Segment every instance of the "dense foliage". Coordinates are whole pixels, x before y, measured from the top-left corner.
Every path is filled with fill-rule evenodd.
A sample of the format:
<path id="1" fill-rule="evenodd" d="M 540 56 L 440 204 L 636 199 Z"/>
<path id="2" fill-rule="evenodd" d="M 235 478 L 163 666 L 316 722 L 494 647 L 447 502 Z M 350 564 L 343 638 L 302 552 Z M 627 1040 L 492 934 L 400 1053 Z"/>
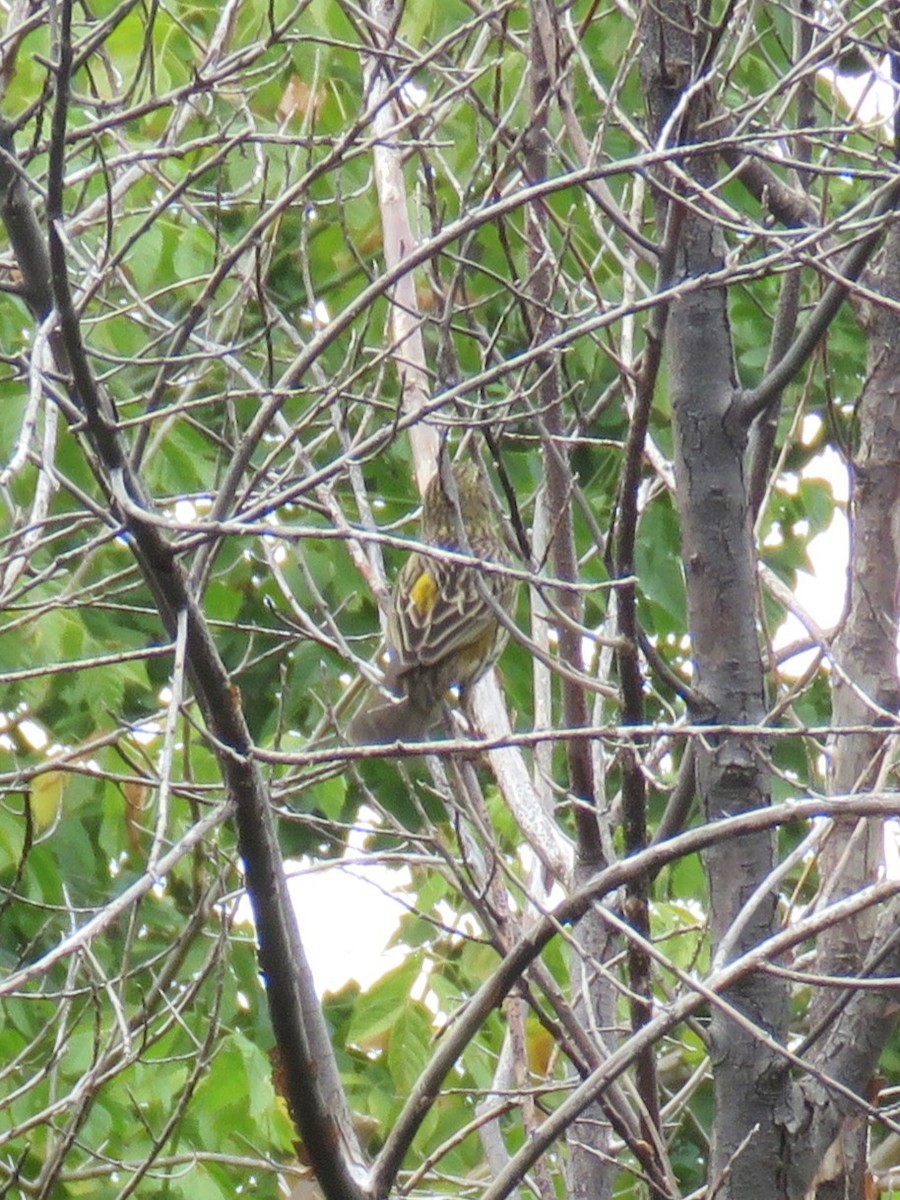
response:
<path id="1" fill-rule="evenodd" d="M 382 866 L 397 897 L 398 964 L 365 988 L 351 981 L 321 1002 L 363 1158 L 383 1165 L 374 1192 L 576 1195 L 580 1154 L 594 1195 L 685 1194 L 712 1183 L 715 1109 L 708 994 L 732 985 L 724 964 L 746 950 L 711 919 L 703 821 L 804 797 L 811 803 L 779 829 L 768 888 L 789 1015 L 781 1028 L 740 999 L 737 1009 L 794 1052 L 799 1079 L 850 992 L 816 1008 L 817 916 L 829 900 L 860 894 L 891 912 L 876 812 L 889 812 L 893 745 L 864 733 L 891 721 L 896 609 L 880 612 L 879 681 L 793 595 L 819 535 L 839 558 L 850 467 L 896 471 L 900 422 L 889 407 L 865 418 L 866 393 L 897 333 L 870 320 L 882 291 L 895 298 L 891 105 L 898 36 L 883 6 L 684 5 L 698 57 L 666 81 L 676 107 L 648 111 L 649 6 L 419 0 L 408 6 L 335 0 L 58 4 L 11 5 L 0 47 L 5 242 L 0 303 L 0 1189 L 43 1197 L 283 1195 L 320 1164 L 290 1120 L 292 1055 L 273 1033 L 248 909 L 229 763 L 251 758 L 267 788 L 287 869 L 343 870 L 347 849 Z M 343 734 L 378 659 L 385 597 L 411 541 L 435 433 L 491 475 L 521 559 L 517 634 L 459 738 L 487 737 L 481 752 L 406 755 L 347 749 Z M 694 650 L 740 675 L 739 649 L 706 628 L 683 567 L 685 453 L 672 415 L 708 363 L 656 352 L 687 305 L 717 289 L 727 302 L 737 397 L 765 394 L 730 482 L 745 488 L 760 587 L 739 597 L 757 633 L 766 686 L 763 708 L 733 717 L 706 693 Z M 608 867 L 605 916 L 590 927 L 579 902 L 495 995 L 413 1120 L 406 1102 L 478 989 L 547 909 L 571 896 Z M 861 1103 L 837 1121 L 870 1120 L 867 1183 L 889 1189 L 897 1132 L 890 1105 L 899 1044 L 878 1010 L 883 1092 L 868 1079 L 837 1078 Z M 748 726 L 754 800 L 710 809 L 689 755 L 713 754 L 733 724 Z M 820 867 L 825 795 L 856 792 L 866 814 L 841 862 L 870 840 L 851 887 Z M 195 659 L 198 631 L 166 590 L 180 571 L 232 687 L 215 692 Z M 834 720 L 858 731 L 862 765 L 847 783 L 828 776 Z M 581 1125 L 562 1106 L 618 1046 L 623 1057 Z M 860 958 L 832 974 L 875 974 L 892 959 L 875 923 L 854 934 Z M 721 268 L 681 269 L 696 227 L 721 237 Z M 697 832 L 626 879 L 615 863 L 689 827 Z M 340 929 L 348 917 L 319 906 L 298 911 L 299 931 Z M 49 274 L 18 223 L 28 207 L 52 253 Z M 252 754 L 219 733 L 232 706 L 245 717 Z M 840 680 L 871 702 L 847 720 L 833 708 Z M 101 401 L 94 412 L 78 370 L 78 338 Z M 377 1157 L 400 1122 L 402 1161 Z M 805 1194 L 811 1172 L 803 1165 L 782 1194 Z M 778 387 L 771 375 L 789 347 L 796 353 Z M 549 1130 L 545 1156 L 528 1157 L 538 1130 Z M 712 613 L 732 602 L 709 584 Z M 151 532 L 172 557 L 149 553 Z"/>

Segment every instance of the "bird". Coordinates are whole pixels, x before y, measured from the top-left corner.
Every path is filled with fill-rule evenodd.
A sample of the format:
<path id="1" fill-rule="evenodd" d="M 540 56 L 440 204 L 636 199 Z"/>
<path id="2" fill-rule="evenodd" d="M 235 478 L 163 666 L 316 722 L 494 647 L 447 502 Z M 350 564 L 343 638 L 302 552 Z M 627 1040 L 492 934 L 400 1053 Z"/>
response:
<path id="1" fill-rule="evenodd" d="M 347 735 L 352 744 L 382 744 L 425 739 L 441 716 L 444 698 L 451 689 L 458 689 L 461 702 L 474 684 L 494 664 L 508 641 L 509 632 L 498 616 L 498 609 L 510 615 L 517 595 L 518 581 L 512 575 L 484 570 L 481 564 L 512 565 L 503 536 L 496 496 L 473 461 L 451 464 L 441 449 L 437 470 L 424 489 L 420 536 L 423 549 L 411 551 L 395 582 L 387 625 L 388 657 L 383 682 L 351 722 Z M 475 561 L 471 565 L 433 555 L 428 548 L 470 554 Z"/>

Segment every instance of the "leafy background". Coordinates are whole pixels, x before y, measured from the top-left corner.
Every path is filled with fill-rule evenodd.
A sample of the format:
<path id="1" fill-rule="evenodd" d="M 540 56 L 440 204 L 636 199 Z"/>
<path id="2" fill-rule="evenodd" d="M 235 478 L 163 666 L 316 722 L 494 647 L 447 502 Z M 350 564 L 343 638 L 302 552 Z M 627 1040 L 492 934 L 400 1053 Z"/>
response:
<path id="1" fill-rule="evenodd" d="M 325 764 L 308 751 L 336 746 L 358 693 L 350 682 L 379 649 L 378 542 L 370 560 L 350 535 L 375 520 L 390 581 L 417 526 L 410 444 L 395 425 L 403 386 L 390 336 L 386 287 L 350 321 L 340 318 L 383 273 L 382 217 L 373 177 L 373 112 L 363 80 L 376 51 L 365 11 L 335 2 L 110 4 L 103 0 L 74 14 L 77 53 L 66 154 L 66 244 L 92 367 L 109 392 L 147 488 L 186 569 L 197 568 L 203 610 L 265 759 L 285 856 L 338 861 L 353 829 L 372 856 L 401 867 L 403 963 L 364 991 L 352 982 L 323 1005 L 363 1142 L 376 1150 L 431 1054 L 437 1029 L 496 964 L 497 898 L 478 891 L 479 855 L 498 876 L 515 925 L 541 890 L 533 857 L 483 763 L 484 810 L 472 816 L 456 778 L 419 759 Z M 0 302 L 3 604 L 0 620 L 0 805 L 1 963 L 7 973 L 36 962 L 145 875 L 150 859 L 222 804 L 221 770 L 192 700 L 170 711 L 174 653 L 95 471 L 84 433 L 67 425 L 54 372 L 38 365 L 35 324 L 20 296 L 8 247 Z M 308 1172 L 287 1113 L 249 925 L 234 918 L 242 884 L 235 834 L 224 818 L 80 953 L 48 964 L 6 998 L 0 1017 L 0 1179 L 32 1196 L 277 1196 Z M 432 394 L 474 379 L 433 414 L 455 447 L 465 432 L 503 485 L 480 429 L 490 429 L 524 528 L 530 529 L 544 472 L 528 303 L 529 241 L 521 207 L 481 223 L 479 208 L 522 187 L 530 109 L 527 7 L 422 1 L 404 9 L 391 55 L 410 208 L 422 240 L 459 220 L 461 233 L 415 273 Z M 589 667 L 602 681 L 617 682 L 601 638 L 611 633 L 608 538 L 617 507 L 633 369 L 644 347 L 655 273 L 580 184 L 545 197 L 566 397 L 563 420 L 580 493 L 573 508 Z M 777 112 L 811 86 L 822 128 L 809 192 L 824 221 L 849 222 L 883 168 L 882 129 L 860 126 L 825 79 L 791 71 L 789 7 L 771 4 L 724 30 L 721 91 L 780 176 Z M 779 417 L 778 459 L 757 533 L 763 561 L 791 588 L 840 504 L 814 467 L 824 446 L 853 447 L 866 349 L 854 313 L 845 308 Z M 627 7 L 576 3 L 562 9 L 566 102 L 590 137 L 611 196 L 647 238 L 653 235 L 635 26 Z M 673 675 L 646 670 L 647 724 L 681 720 L 691 669 L 679 520 L 666 472 L 673 451 L 664 369 L 651 413 L 636 560 L 640 622 Z M 419 1190 L 466 1193 L 481 1187 L 490 1167 L 473 1121 L 492 1085 L 510 1013 L 496 1011 L 466 1051 L 416 1137 L 405 1170 Z M 790 239 L 733 178 L 719 193 L 732 261 L 731 318 L 742 383 L 761 378 Z M 35 4 L 26 19 L 9 13 L 2 104 L 40 215 L 46 181 L 56 39 L 51 10 Z M 685 1024 L 658 1049 L 671 1156 L 684 1191 L 702 1186 L 711 1106 L 702 1026 Z M 706 882 L 697 857 L 670 865 L 655 880 L 652 927 L 666 954 L 687 971 L 707 970 Z M 524 1022 L 525 1071 L 516 1084 L 552 1109 L 572 1079 L 551 1035 L 532 1013 Z M 503 688 L 517 729 L 530 730 L 534 711 L 530 597 L 524 588 L 515 617 L 524 634 L 502 661 Z M 770 671 L 769 700 L 803 728 L 830 721 L 829 677 L 823 664 L 800 682 Z M 798 735 L 772 747 L 778 795 L 823 788 L 823 742 Z M 658 820 L 678 773 L 684 741 L 660 736 L 644 746 L 651 821 Z M 545 759 L 557 822 L 573 830 L 562 747 Z M 554 176 L 577 166 L 578 151 L 554 109 L 551 154 Z M 800 907 L 816 890 L 816 869 L 800 863 L 784 884 L 785 904 Z M 525 1140 L 520 1105 L 493 1100 L 508 1149 Z M 597 746 L 610 804 L 620 791 L 620 762 L 612 739 Z M 785 607 L 763 590 L 760 634 L 771 644 Z M 563 986 L 569 982 L 570 946 L 555 942 L 544 961 Z M 874 8 L 844 42 L 882 37 Z M 823 279 L 804 272 L 801 310 L 815 304 Z M 604 726 L 617 722 L 618 701 L 598 701 L 594 716 Z M 201 527 L 222 497 L 221 530 L 211 542 Z M 636 1189 L 627 1152 L 617 1184 L 623 1195 Z M 248 435 L 266 403 L 272 416 L 255 442 Z M 807 1018 L 801 987 L 794 1006 L 798 1031 Z M 301 913 L 301 921 L 329 924 L 328 911 Z"/>

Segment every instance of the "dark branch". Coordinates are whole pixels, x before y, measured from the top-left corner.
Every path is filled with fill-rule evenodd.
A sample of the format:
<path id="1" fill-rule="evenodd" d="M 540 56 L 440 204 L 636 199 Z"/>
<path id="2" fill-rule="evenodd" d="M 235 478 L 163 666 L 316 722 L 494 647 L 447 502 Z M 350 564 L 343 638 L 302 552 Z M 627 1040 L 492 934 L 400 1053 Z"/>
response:
<path id="1" fill-rule="evenodd" d="M 148 502 L 141 478 L 131 471 L 111 400 L 98 385 L 88 360 L 70 287 L 62 228 L 67 111 L 71 68 L 71 0 L 64 0 L 60 12 L 60 49 L 48 188 L 49 248 L 42 237 L 7 127 L 0 136 L 0 210 L 25 283 L 25 296 L 34 315 L 43 318 L 56 309 L 60 325 L 52 343 L 57 363 L 94 448 L 94 471 L 124 529 L 169 636 L 174 636 L 180 618 L 187 622 L 187 666 L 223 774 L 227 798 L 235 803 L 240 846 L 259 939 L 259 954 L 273 1025 L 286 1071 L 291 1109 L 327 1200 L 361 1200 L 365 1193 L 357 1180 L 361 1156 L 287 890 L 268 792 L 253 753 L 254 749 L 237 690 L 233 685 L 181 566 L 160 529 L 143 514 Z"/>
<path id="2" fill-rule="evenodd" d="M 881 219 L 893 211 L 900 195 L 900 175 L 895 175 L 876 200 L 868 217 L 870 227 L 848 251 L 838 271 L 839 278 L 832 279 L 815 309 L 789 349 L 755 389 L 746 392 L 737 399 L 735 415 L 740 425 L 746 428 L 776 400 L 797 375 L 817 347 L 850 292 L 852 285 L 860 276 L 884 233 L 886 222 Z"/>

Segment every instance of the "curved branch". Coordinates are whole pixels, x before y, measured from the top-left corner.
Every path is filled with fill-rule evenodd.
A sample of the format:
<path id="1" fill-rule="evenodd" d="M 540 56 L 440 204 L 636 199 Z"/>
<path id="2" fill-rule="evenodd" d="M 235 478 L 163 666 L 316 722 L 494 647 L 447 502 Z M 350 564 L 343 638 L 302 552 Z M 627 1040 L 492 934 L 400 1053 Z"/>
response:
<path id="1" fill-rule="evenodd" d="M 472 997 L 444 1035 L 436 1053 L 411 1092 L 370 1173 L 370 1194 L 377 1198 L 386 1196 L 406 1153 L 453 1065 L 492 1010 L 500 1005 L 523 971 L 533 962 L 563 925 L 577 922 L 594 903 L 642 875 L 655 875 L 668 863 L 721 842 L 820 816 L 851 815 L 894 815 L 897 810 L 897 794 L 792 801 L 714 821 L 605 868 L 587 885 L 581 888 L 540 919 L 502 960 L 493 974 Z M 729 974 L 742 963 L 746 973 L 759 967 L 758 946 L 745 957 L 728 964 L 720 978 L 722 989 L 732 986 L 739 976 Z M 664 1032 L 653 1021 L 636 1036 L 647 1037 L 647 1046 Z M 585 1102 L 585 1106 L 597 1095 L 595 1091 Z M 607 1070 L 615 1055 L 600 1070 Z M 584 1086 L 597 1077 L 596 1071 Z"/>
<path id="2" fill-rule="evenodd" d="M 833 924 L 895 896 L 900 885 L 893 881 L 874 885 L 846 900 L 840 901 L 777 933 L 718 970 L 704 984 L 692 979 L 681 971 L 675 971 L 691 990 L 671 1004 L 624 1043 L 563 1102 L 513 1157 L 482 1194 L 481 1200 L 502 1200 L 515 1190 L 529 1169 L 587 1106 L 644 1052 L 669 1031 L 708 1002 L 714 1005 L 788 1062 L 810 1068 L 736 1008 L 721 998 L 721 994 L 734 989 L 735 985 L 767 963 Z M 817 1083 L 843 1098 L 848 1104 L 874 1113 L 874 1109 L 838 1080 L 818 1074 Z M 638 936 L 622 923 L 622 929 L 634 937 Z M 644 943 L 648 952 L 653 953 L 651 943 Z M 676 969 L 668 962 L 668 970 Z"/>

